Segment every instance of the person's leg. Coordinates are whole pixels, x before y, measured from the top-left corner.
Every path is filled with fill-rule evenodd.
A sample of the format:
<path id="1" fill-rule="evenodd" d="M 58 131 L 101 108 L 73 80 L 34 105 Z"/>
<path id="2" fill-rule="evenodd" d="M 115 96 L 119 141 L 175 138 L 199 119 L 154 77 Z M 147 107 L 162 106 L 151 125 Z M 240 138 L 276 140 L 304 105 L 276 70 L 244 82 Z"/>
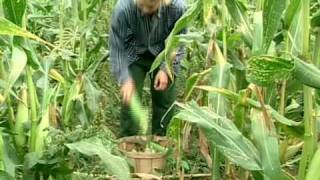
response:
<path id="1" fill-rule="evenodd" d="M 130 111 L 130 107 L 127 105 L 122 104 L 120 122 L 121 131 L 120 134 L 121 137 L 128 136 L 133 136 L 138 134 L 139 128 L 138 124 L 135 122 Z M 129 69 L 132 77 L 135 83 L 136 91 L 136 92 L 140 98 L 141 99 L 143 91 L 144 82 L 146 74 L 145 68 L 144 67 L 140 65 L 140 60 L 130 65 Z"/>
<path id="2" fill-rule="evenodd" d="M 170 108 L 176 99 L 175 82 L 171 83 L 165 91 L 158 91 L 154 89 L 154 80 L 157 73 L 156 72 L 158 71 L 155 71 L 151 79 L 151 88 L 150 86 L 152 97 L 152 112 L 153 110 L 152 119 L 152 134 L 162 136 L 166 135 L 166 130 L 168 125 L 174 114 L 173 115 L 174 111 L 172 108 L 169 112 L 167 112 Z"/>

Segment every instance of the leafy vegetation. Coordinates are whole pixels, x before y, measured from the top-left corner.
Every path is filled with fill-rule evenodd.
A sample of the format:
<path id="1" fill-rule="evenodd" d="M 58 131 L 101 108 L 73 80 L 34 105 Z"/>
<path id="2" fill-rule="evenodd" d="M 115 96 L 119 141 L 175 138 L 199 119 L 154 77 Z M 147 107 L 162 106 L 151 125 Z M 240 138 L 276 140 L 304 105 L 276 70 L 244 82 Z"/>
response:
<path id="1" fill-rule="evenodd" d="M 178 82 L 179 98 L 175 104 L 178 110 L 168 129 L 168 137 L 176 147 L 168 149 L 167 166 L 162 175 L 183 179 L 189 175 L 210 174 L 212 179 L 320 179 L 317 171 L 319 164 L 319 118 L 320 33 L 319 12 L 320 2 L 316 0 L 197 0 L 188 2 L 188 10 L 176 24 L 166 41 L 166 48 L 156 59 L 151 69 L 156 69 L 164 60 L 171 78 Z M 120 101 L 118 88 L 109 71 L 108 31 L 112 10 L 117 0 L 0 0 L 0 178 L 5 179 L 58 179 L 105 178 L 130 179 L 130 164 L 118 150 L 117 142 Z M 181 45 L 185 46 L 187 52 L 178 78 L 173 79 L 170 55 L 174 49 Z M 144 135 L 148 130 L 148 113 L 141 107 L 151 104 L 146 97 L 141 103 L 136 98 L 132 103 L 135 109 L 134 113 Z M 187 34 L 177 34 L 184 28 L 188 29 Z M 146 90 L 145 95 L 150 96 Z"/>

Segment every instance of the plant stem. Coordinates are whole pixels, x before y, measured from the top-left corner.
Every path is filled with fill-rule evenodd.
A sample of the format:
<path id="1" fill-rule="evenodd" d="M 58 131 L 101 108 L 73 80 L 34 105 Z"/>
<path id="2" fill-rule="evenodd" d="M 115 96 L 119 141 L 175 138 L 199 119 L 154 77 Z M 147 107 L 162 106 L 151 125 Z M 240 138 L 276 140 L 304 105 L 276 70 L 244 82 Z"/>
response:
<path id="1" fill-rule="evenodd" d="M 83 33 L 82 34 L 80 40 L 80 60 L 78 65 L 78 69 L 83 71 L 84 63 L 86 60 L 87 52 L 86 54 L 87 49 L 86 36 L 87 33 L 85 32 Z M 86 0 L 81 0 L 81 11 L 80 11 L 82 15 L 82 29 L 85 29 L 86 24 L 87 26 L 87 4 Z M 85 31 L 87 30 L 83 30 Z"/>
<path id="2" fill-rule="evenodd" d="M 304 144 L 302 153 L 302 157 L 299 166 L 298 180 L 303 180 L 305 179 L 306 171 L 308 167 L 308 163 L 309 163 L 315 151 L 316 144 L 315 133 L 315 120 L 313 116 L 313 89 L 307 86 L 304 86 L 304 121 L 305 129 L 304 140 Z M 306 0 L 302 1 L 302 11 L 303 15 L 302 20 L 302 27 L 304 30 L 303 34 L 302 32 L 303 39 L 303 55 L 306 61 L 308 60 L 309 54 L 310 24 L 309 18 L 310 16 L 310 11 L 309 7 L 310 5 L 310 0 Z"/>

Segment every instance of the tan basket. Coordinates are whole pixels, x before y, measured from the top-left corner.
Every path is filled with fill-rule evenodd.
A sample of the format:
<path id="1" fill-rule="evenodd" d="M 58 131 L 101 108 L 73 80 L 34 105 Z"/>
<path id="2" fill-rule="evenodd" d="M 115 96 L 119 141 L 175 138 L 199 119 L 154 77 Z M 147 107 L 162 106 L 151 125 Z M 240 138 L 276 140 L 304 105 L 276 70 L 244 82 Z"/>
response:
<path id="1" fill-rule="evenodd" d="M 137 173 L 144 173 L 148 174 L 153 173 L 157 170 L 161 170 L 164 169 L 165 165 L 165 159 L 166 153 L 161 153 L 139 152 L 132 152 L 133 149 L 142 142 L 146 142 L 147 138 L 146 136 L 132 136 L 130 137 L 125 137 L 120 139 L 119 148 L 119 149 L 127 158 L 133 162 L 134 168 L 134 172 Z M 160 146 L 167 147 L 168 145 L 168 140 L 164 137 L 153 136 L 153 142 L 157 142 Z"/>

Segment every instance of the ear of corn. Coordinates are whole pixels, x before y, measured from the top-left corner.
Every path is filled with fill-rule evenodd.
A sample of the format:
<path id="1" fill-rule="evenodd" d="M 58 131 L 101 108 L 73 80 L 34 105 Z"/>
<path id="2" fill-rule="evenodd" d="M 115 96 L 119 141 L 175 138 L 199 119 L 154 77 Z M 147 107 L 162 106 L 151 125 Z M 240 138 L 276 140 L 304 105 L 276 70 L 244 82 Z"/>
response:
<path id="1" fill-rule="evenodd" d="M 17 111 L 16 120 L 14 128 L 15 134 L 16 132 L 15 138 L 16 146 L 18 147 L 19 151 L 22 151 L 26 143 L 26 138 L 25 133 L 26 129 L 25 128 L 26 124 L 29 120 L 28 109 L 27 92 L 26 88 L 22 88 L 20 94 L 20 101 L 18 105 Z"/>
<path id="2" fill-rule="evenodd" d="M 130 106 L 131 110 L 131 113 L 134 119 L 138 125 L 139 125 L 141 134 L 147 134 L 148 128 L 148 113 L 147 111 L 143 106 L 140 101 L 139 97 L 135 94 L 132 99 L 131 102 Z"/>
<path id="3" fill-rule="evenodd" d="M 50 69 L 49 73 L 50 77 L 54 79 L 62 84 L 65 84 L 65 80 L 61 74 L 55 69 Z"/>

